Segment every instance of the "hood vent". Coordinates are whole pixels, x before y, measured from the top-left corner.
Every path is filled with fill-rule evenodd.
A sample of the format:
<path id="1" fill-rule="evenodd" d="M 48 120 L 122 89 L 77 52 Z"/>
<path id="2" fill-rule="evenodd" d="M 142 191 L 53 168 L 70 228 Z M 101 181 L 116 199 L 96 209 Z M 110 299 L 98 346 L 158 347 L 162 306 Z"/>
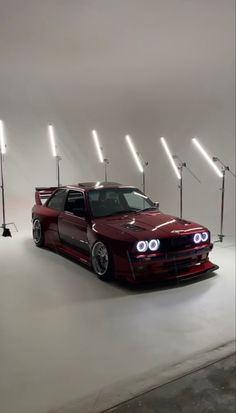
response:
<path id="1" fill-rule="evenodd" d="M 134 232 L 137 232 L 144 231 L 144 228 L 141 227 L 134 224 L 128 224 L 130 223 L 123 225 L 123 227 Z"/>

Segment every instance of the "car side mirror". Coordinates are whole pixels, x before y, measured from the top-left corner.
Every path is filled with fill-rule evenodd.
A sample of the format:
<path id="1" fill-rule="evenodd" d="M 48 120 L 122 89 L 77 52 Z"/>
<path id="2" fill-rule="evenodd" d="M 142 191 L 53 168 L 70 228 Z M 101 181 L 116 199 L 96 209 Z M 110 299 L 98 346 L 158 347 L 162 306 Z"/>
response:
<path id="1" fill-rule="evenodd" d="M 160 205 L 158 201 L 157 201 L 155 202 L 154 203 L 154 204 L 157 209 L 158 211 L 159 209 L 159 207 Z"/>
<path id="2" fill-rule="evenodd" d="M 74 208 L 73 211 L 74 215 L 79 216 L 77 217 L 85 218 L 86 216 L 85 209 L 83 208 Z"/>

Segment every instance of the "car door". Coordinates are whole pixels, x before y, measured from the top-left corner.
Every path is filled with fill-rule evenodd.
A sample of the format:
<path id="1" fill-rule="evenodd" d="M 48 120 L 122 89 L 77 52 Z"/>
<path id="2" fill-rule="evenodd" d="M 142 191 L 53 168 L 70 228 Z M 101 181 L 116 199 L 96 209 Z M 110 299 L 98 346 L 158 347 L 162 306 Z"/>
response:
<path id="1" fill-rule="evenodd" d="M 50 243 L 54 241 L 58 241 L 58 218 L 60 214 L 64 209 L 64 207 L 67 195 L 67 191 L 65 188 L 61 188 L 57 190 L 53 193 L 53 194 L 44 205 L 41 206 L 42 214 L 44 217 L 44 230 L 50 238 Z"/>
<path id="2" fill-rule="evenodd" d="M 86 255 L 90 255 L 90 250 L 88 241 L 87 236 L 87 228 L 86 211 L 84 195 L 82 191 L 73 190 L 69 190 L 65 204 L 64 209 L 60 214 L 58 218 L 58 227 L 59 235 L 61 242 L 67 246 L 71 247 L 80 252 Z"/>

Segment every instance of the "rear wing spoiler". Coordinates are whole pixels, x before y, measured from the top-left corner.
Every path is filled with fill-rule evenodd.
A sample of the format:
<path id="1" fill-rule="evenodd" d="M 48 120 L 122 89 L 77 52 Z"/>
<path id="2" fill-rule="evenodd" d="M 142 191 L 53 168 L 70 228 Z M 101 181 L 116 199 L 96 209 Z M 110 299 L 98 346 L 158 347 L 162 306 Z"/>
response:
<path id="1" fill-rule="evenodd" d="M 46 200 L 44 202 L 50 197 L 57 188 L 58 187 L 36 187 L 35 190 L 35 199 L 36 205 L 41 205 L 43 204 L 42 200 Z"/>

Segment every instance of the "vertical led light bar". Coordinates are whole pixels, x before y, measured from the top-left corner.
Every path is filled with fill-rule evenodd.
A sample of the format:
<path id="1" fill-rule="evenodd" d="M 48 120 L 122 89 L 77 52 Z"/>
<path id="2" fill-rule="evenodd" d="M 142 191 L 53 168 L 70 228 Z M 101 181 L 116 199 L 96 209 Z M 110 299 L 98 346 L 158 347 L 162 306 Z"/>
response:
<path id="1" fill-rule="evenodd" d="M 54 157 L 58 156 L 57 155 L 57 150 L 55 136 L 54 129 L 53 125 L 48 125 L 48 129 L 50 141 L 51 149 L 53 158 Z"/>
<path id="2" fill-rule="evenodd" d="M 101 145 L 100 144 L 97 132 L 95 131 L 97 130 L 92 130 L 92 134 L 94 142 L 98 157 L 99 162 L 104 164 L 104 170 L 105 182 L 107 182 L 107 170 L 109 163 L 109 159 L 105 158 L 104 157 L 103 153 L 103 149 Z"/>
<path id="3" fill-rule="evenodd" d="M 134 159 L 140 173 L 141 171 L 142 175 L 142 181 L 143 193 L 145 193 L 145 175 L 144 166 L 145 168 L 148 164 L 148 162 L 145 162 L 142 157 L 140 153 L 137 152 L 129 135 L 126 135 L 125 137 L 131 153 Z"/>
<path id="4" fill-rule="evenodd" d="M 209 164 L 214 170 L 219 177 L 222 178 L 223 176 L 222 172 L 221 172 L 212 159 L 205 150 L 202 146 L 197 139 L 198 138 L 192 138 L 192 141 L 194 144 L 198 149 L 203 156 L 207 161 Z"/>
<path id="5" fill-rule="evenodd" d="M 2 155 L 3 153 L 3 156 L 6 152 L 6 147 L 4 135 L 4 127 L 3 122 L 4 121 L 0 120 L 0 151 Z"/>
<path id="6" fill-rule="evenodd" d="M 172 166 L 176 175 L 179 180 L 181 179 L 181 176 L 179 171 L 174 161 L 173 157 L 171 153 L 164 137 L 161 137 L 160 139 L 163 146 L 167 155 L 168 159 L 169 159 Z"/>
<path id="7" fill-rule="evenodd" d="M 133 156 L 139 171 L 142 173 L 144 172 L 144 169 L 140 160 L 137 152 L 129 135 L 126 135 L 126 140 L 131 152 Z"/>
<path id="8" fill-rule="evenodd" d="M 48 130 L 50 142 L 52 155 L 55 158 L 56 162 L 57 183 L 58 188 L 60 185 L 60 162 L 62 158 L 58 155 L 56 142 L 54 129 L 53 125 L 48 125 Z"/>
<path id="9" fill-rule="evenodd" d="M 94 141 L 97 152 L 98 157 L 99 161 L 99 162 L 104 163 L 104 159 L 101 146 L 99 140 L 96 130 L 92 130 L 92 134 Z"/>

